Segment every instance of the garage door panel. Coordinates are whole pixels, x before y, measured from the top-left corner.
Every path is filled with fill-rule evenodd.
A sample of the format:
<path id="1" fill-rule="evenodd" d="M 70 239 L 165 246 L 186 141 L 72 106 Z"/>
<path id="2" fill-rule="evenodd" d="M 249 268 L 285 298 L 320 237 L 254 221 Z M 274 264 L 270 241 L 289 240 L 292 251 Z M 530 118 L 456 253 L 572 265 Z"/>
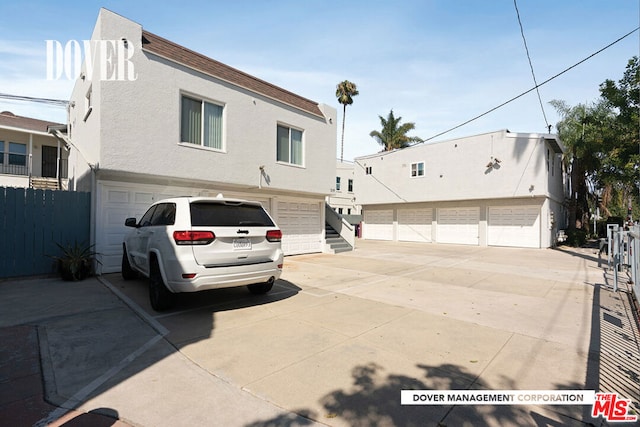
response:
<path id="1" fill-rule="evenodd" d="M 393 210 L 368 210 L 364 212 L 364 219 L 363 236 L 365 239 L 380 240 L 384 240 L 388 241 L 393 240 Z"/>
<path id="2" fill-rule="evenodd" d="M 442 208 L 438 209 L 437 230 L 437 241 L 441 243 L 464 244 L 479 245 L 479 208 Z"/>
<path id="3" fill-rule="evenodd" d="M 539 206 L 516 206 L 512 207 L 490 207 L 488 218 L 488 245 L 495 246 L 533 247 L 534 248 L 540 247 L 540 210 Z"/>
<path id="4" fill-rule="evenodd" d="M 398 239 L 401 241 L 424 242 L 432 242 L 432 231 L 433 209 L 402 209 L 398 211 Z"/>
<path id="5" fill-rule="evenodd" d="M 282 243 L 283 252 L 288 255 L 316 252 L 322 252 L 322 232 L 324 228 L 321 222 L 322 218 L 320 214 L 320 203 L 316 202 L 288 201 L 278 201 L 277 216 L 274 218 L 283 232 Z"/>

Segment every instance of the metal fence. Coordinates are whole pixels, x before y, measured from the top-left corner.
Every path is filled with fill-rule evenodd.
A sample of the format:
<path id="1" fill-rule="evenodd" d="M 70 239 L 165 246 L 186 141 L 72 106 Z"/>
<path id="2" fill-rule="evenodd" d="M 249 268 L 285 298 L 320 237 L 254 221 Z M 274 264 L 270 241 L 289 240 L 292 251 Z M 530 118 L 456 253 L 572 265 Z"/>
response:
<path id="1" fill-rule="evenodd" d="M 58 245 L 88 245 L 90 240 L 90 193 L 0 187 L 0 278 L 55 273 L 55 262 L 52 256 L 59 256 L 61 251 Z"/>
<path id="2" fill-rule="evenodd" d="M 638 282 L 640 278 L 640 226 L 636 225 L 626 229 L 617 225 L 609 224 L 607 227 L 607 262 L 609 267 L 613 272 L 614 291 L 618 291 L 620 283 L 624 280 L 631 285 L 633 296 L 638 304 L 640 296 L 640 285 Z"/>

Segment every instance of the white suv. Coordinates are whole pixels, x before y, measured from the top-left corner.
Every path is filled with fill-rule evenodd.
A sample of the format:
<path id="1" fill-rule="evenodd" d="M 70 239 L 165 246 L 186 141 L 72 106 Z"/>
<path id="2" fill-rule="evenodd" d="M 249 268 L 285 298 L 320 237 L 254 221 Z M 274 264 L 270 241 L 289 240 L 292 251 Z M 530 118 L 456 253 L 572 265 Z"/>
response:
<path id="1" fill-rule="evenodd" d="M 276 279 L 280 277 L 283 265 L 283 253 L 281 247 L 282 233 L 260 203 L 233 199 L 218 198 L 204 197 L 183 197 L 167 199 L 154 203 L 138 222 L 135 218 L 127 218 L 124 225 L 135 228 L 125 237 L 123 245 L 122 274 L 124 279 L 135 278 L 138 273 L 149 278 L 149 290 L 151 306 L 156 312 L 168 308 L 172 305 L 174 293 L 188 292 L 248 285 L 248 289 L 256 295 L 270 291 Z"/>

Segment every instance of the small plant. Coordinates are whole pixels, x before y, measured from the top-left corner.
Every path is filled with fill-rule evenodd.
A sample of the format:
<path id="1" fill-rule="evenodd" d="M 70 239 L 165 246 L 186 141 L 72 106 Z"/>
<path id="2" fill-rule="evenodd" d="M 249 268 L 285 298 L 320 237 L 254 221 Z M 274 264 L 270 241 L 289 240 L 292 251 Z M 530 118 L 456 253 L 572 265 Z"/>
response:
<path id="1" fill-rule="evenodd" d="M 93 264 L 94 260 L 99 263 L 100 261 L 95 258 L 96 253 L 92 250 L 94 245 L 88 246 L 83 244 L 79 244 L 76 240 L 73 245 L 69 244 L 65 246 L 56 243 L 62 252 L 62 256 L 53 256 L 54 259 L 57 260 L 58 270 L 63 279 L 69 281 L 78 281 L 86 278 L 93 274 Z"/>
<path id="2" fill-rule="evenodd" d="M 581 247 L 585 245 L 587 240 L 587 235 L 585 230 L 579 229 L 575 229 L 566 231 L 567 237 L 565 244 L 568 246 L 577 247 Z"/>

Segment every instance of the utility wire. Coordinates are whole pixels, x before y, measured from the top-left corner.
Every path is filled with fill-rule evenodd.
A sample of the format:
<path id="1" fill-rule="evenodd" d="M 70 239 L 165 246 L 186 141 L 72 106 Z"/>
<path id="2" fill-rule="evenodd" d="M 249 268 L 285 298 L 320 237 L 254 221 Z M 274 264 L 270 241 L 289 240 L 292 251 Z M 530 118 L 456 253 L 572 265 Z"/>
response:
<path id="1" fill-rule="evenodd" d="M 12 95 L 3 93 L 0 93 L 0 99 L 6 99 L 22 101 L 42 103 L 56 106 L 65 107 L 68 105 L 69 101 L 55 99 L 43 98 L 39 98 L 23 96 Z"/>
<path id="2" fill-rule="evenodd" d="M 484 116 L 489 114 L 498 109 L 531 92 L 555 79 L 607 49 L 619 42 L 640 29 L 640 26 L 631 31 L 604 47 L 578 62 L 546 80 L 530 89 L 504 102 L 497 106 L 462 123 L 437 134 L 422 141 L 425 142 L 434 139 L 466 125 Z"/>
<path id="3" fill-rule="evenodd" d="M 522 24 L 516 0 L 514 0 L 514 5 L 516 12 L 521 34 L 523 41 L 526 53 L 530 67 L 537 94 L 540 105 L 544 119 L 546 127 L 550 132 L 551 127 L 549 125 L 544 108 L 537 82 L 529 51 Z"/>

